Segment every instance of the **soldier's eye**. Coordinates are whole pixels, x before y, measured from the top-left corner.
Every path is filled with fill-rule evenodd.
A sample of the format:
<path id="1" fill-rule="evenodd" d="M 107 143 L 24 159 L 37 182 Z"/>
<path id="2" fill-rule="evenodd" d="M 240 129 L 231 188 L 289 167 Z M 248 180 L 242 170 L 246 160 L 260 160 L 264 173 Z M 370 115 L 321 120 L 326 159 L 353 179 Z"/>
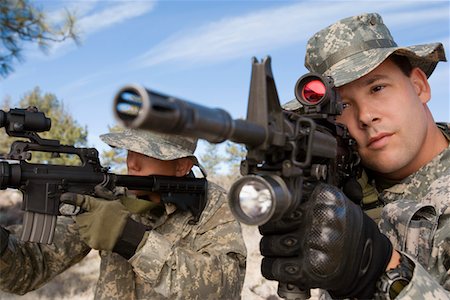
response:
<path id="1" fill-rule="evenodd" d="M 371 91 L 374 93 L 378 92 L 384 89 L 384 86 L 382 85 L 379 85 L 372 87 Z"/>

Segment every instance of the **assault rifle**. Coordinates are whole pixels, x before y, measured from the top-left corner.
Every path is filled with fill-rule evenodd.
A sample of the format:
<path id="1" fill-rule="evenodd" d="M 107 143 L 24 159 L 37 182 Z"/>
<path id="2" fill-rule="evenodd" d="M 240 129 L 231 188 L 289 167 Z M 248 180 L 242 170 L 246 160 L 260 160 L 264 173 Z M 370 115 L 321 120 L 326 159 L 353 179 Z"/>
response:
<path id="1" fill-rule="evenodd" d="M 117 187 L 124 187 L 134 190 L 158 192 L 163 203 L 172 203 L 182 210 L 190 211 L 193 216 L 193 222 L 197 222 L 206 204 L 207 182 L 205 178 L 198 178 L 163 176 L 142 176 L 120 175 L 109 173 L 107 168 L 101 166 L 98 151 L 94 148 L 79 148 L 67 145 L 61 145 L 59 140 L 43 139 L 36 133 L 50 130 L 52 121 L 34 107 L 30 107 L 26 109 L 15 108 L 7 112 L 0 110 L 0 127 L 4 127 L 8 136 L 25 138 L 31 141 L 13 141 L 9 152 L 4 158 L 8 161 L 0 161 L 0 189 L 12 188 L 20 190 L 23 194 L 23 201 L 22 208 L 25 212 L 23 220 L 23 229 L 20 240 L 25 241 L 52 244 L 57 218 L 61 213 L 60 195 L 65 192 L 71 192 L 95 196 L 95 187 L 99 185 L 112 191 Z M 58 165 L 34 163 L 27 162 L 34 151 L 51 153 L 54 157 L 62 154 L 77 155 L 80 161 L 80 165 Z"/>
<path id="2" fill-rule="evenodd" d="M 228 140 L 246 145 L 247 155 L 241 163 L 241 172 L 243 176 L 234 183 L 229 192 L 229 204 L 234 216 L 241 222 L 252 225 L 272 224 L 274 230 L 296 214 L 296 208 L 307 199 L 318 182 L 324 182 L 340 187 L 351 200 L 358 201 L 362 198 L 361 191 L 356 182 L 359 170 L 359 157 L 355 148 L 355 143 L 344 126 L 337 124 L 334 118 L 342 112 L 342 105 L 331 78 L 310 73 L 303 76 L 296 82 L 295 95 L 300 105 L 296 110 L 283 109 L 280 104 L 271 68 L 271 60 L 269 56 L 260 63 L 253 57 L 250 90 L 246 120 L 232 118 L 226 111 L 216 108 L 212 109 L 190 102 L 182 100 L 136 85 L 124 86 L 114 98 L 114 109 L 117 119 L 128 127 L 145 129 L 163 133 L 184 135 L 205 139 L 213 143 L 218 143 Z M 280 283 L 278 290 L 280 296 L 294 299 L 309 298 L 309 291 L 302 291 L 290 284 Z"/>

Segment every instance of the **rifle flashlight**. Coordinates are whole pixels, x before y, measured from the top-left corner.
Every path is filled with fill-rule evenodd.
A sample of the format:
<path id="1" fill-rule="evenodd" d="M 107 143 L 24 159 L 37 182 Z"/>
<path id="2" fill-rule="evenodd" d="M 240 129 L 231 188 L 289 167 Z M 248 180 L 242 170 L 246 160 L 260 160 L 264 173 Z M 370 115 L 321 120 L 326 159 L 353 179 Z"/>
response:
<path id="1" fill-rule="evenodd" d="M 288 188 L 282 178 L 276 175 L 266 175 L 262 176 L 250 175 L 240 177 L 231 187 L 229 193 L 229 205 L 233 214 L 238 221 L 248 225 L 262 225 L 273 219 L 278 219 L 288 210 L 292 203 L 292 198 Z"/>

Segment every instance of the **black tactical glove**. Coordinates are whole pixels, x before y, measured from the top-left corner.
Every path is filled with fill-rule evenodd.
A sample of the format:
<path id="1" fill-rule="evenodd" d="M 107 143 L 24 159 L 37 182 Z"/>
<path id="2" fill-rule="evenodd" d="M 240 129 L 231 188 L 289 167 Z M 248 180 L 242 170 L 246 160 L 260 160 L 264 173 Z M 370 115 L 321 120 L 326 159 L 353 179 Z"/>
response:
<path id="1" fill-rule="evenodd" d="M 9 231 L 4 228 L 2 227 L 4 226 L 0 226 L 0 257 L 6 249 L 8 245 L 9 237 Z"/>
<path id="2" fill-rule="evenodd" d="M 262 275 L 270 280 L 293 284 L 304 290 L 315 288 L 327 289 L 333 298 L 372 298 L 375 291 L 375 283 L 385 270 L 392 254 L 392 246 L 387 237 L 380 233 L 375 222 L 366 215 L 336 187 L 325 184 L 319 184 L 313 191 L 309 200 L 300 206 L 297 218 L 291 219 L 292 226 L 278 224 L 274 226 L 269 223 L 259 228 L 263 237 L 260 244 L 261 253 L 264 257 L 262 264 Z"/>

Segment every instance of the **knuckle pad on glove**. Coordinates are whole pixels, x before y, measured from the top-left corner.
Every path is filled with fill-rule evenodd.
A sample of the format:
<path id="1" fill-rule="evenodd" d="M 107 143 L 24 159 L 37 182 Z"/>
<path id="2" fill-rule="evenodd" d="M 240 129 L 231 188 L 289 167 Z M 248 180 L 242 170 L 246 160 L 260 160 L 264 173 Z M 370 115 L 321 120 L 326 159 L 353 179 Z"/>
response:
<path id="1" fill-rule="evenodd" d="M 275 280 L 287 283 L 295 283 L 301 281 L 303 277 L 303 272 L 300 262 L 295 258 L 286 258 L 276 259 L 264 258 L 261 265 L 261 269 L 263 276 L 267 279 L 271 280 Z"/>
<path id="2" fill-rule="evenodd" d="M 260 244 L 260 251 L 263 256 L 283 256 L 287 257 L 297 255 L 301 249 L 301 241 L 296 231 L 295 232 L 282 235 L 275 235 L 265 236 L 261 239 Z"/>
<path id="3" fill-rule="evenodd" d="M 278 220 L 272 220 L 263 225 L 259 226 L 259 230 L 262 235 L 277 234 L 290 232 L 300 227 L 303 220 L 302 215 L 302 211 L 296 210 Z"/>

